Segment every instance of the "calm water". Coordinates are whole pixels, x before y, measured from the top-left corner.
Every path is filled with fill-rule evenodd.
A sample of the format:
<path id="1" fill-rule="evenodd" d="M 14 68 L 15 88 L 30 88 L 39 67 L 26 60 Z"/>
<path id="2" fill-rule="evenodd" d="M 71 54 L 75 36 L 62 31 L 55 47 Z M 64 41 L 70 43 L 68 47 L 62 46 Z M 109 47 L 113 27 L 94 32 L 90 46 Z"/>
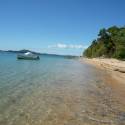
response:
<path id="1" fill-rule="evenodd" d="M 87 64 L 81 63 L 77 60 L 67 59 L 61 57 L 41 56 L 41 59 L 39 61 L 21 60 L 17 60 L 15 54 L 0 54 L 0 125 L 104 125 L 108 125 L 112 124 L 117 125 L 121 125 L 125 124 L 125 106 L 116 99 L 112 93 L 112 89 L 107 85 L 107 81 L 105 80 L 106 74 Z"/>

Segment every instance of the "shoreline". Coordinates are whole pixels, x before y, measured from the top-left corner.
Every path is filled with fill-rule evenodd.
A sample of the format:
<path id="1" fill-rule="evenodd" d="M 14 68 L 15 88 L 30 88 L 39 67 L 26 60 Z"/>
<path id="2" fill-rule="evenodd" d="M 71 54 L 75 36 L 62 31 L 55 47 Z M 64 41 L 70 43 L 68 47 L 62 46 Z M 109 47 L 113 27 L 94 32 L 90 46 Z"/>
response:
<path id="1" fill-rule="evenodd" d="M 113 92 L 113 93 L 122 104 L 125 104 L 125 99 L 124 101 L 125 93 L 125 71 L 124 73 L 125 69 L 125 61 L 121 61 L 116 59 L 104 59 L 96 58 L 90 59 L 81 57 L 80 60 L 81 63 L 85 62 L 86 63 L 91 65 L 105 72 L 106 72 L 106 73 L 108 77 L 106 77 L 106 79 L 107 85 L 108 85 L 112 88 Z"/>
<path id="2" fill-rule="evenodd" d="M 86 58 L 82 58 L 81 56 L 80 61 L 80 62 L 84 62 L 83 61 L 96 67 L 103 70 L 104 71 L 105 71 L 112 76 L 112 78 L 116 79 L 118 82 L 123 83 L 125 84 L 124 80 L 125 82 L 125 61 L 121 61 L 116 59 L 109 59 L 103 58 L 105 59 L 95 58 L 90 59 Z"/>

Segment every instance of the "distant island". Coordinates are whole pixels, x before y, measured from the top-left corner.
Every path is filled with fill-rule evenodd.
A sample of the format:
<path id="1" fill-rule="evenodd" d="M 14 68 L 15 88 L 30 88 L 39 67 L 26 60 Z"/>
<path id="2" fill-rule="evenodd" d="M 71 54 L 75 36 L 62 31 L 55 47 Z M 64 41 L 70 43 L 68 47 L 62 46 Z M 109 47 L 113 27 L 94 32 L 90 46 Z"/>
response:
<path id="1" fill-rule="evenodd" d="M 13 53 L 23 53 L 30 52 L 34 54 L 38 54 L 39 55 L 43 53 L 35 52 L 30 50 L 24 49 L 20 50 L 17 50 L 19 51 L 13 50 L 0 50 L 0 52 L 4 52 Z"/>
<path id="2" fill-rule="evenodd" d="M 103 57 L 108 58 L 125 59 L 125 26 L 123 27 L 111 26 L 113 27 L 111 27 L 107 29 L 104 28 L 99 31 L 98 38 L 95 40 L 93 40 L 91 45 L 83 52 L 83 56 L 90 58 Z"/>
<path id="3" fill-rule="evenodd" d="M 79 56 L 69 55 L 61 55 L 55 54 L 41 53 L 37 52 L 26 49 L 21 49 L 23 50 L 14 51 L 16 50 L 0 50 L 1 53 L 17 53 L 15 54 L 21 53 L 25 53 L 30 52 L 34 54 L 40 55 L 53 56 L 59 56 L 64 57 L 70 59 L 78 57 Z"/>

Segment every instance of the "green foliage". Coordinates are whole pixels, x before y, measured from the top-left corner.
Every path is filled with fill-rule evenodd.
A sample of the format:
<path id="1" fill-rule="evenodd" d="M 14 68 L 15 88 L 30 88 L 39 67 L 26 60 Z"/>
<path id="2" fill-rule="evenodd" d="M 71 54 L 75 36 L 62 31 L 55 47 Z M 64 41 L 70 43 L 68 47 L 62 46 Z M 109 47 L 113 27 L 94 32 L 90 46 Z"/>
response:
<path id="1" fill-rule="evenodd" d="M 112 26 L 114 27 L 111 27 L 107 29 L 104 28 L 100 30 L 98 36 L 97 40 L 92 41 L 92 44 L 84 51 L 83 55 L 90 58 L 97 57 L 103 57 L 101 56 L 105 57 L 112 58 L 110 57 L 121 59 L 125 59 L 125 27 L 122 27 L 120 28 L 116 26 Z"/>

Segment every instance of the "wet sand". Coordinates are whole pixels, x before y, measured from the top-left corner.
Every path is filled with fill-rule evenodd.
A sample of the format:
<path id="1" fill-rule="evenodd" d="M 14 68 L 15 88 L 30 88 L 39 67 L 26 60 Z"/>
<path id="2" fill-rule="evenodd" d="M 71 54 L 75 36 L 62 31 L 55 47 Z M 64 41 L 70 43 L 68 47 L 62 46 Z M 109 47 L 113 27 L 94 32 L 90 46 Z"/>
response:
<path id="1" fill-rule="evenodd" d="M 104 59 L 96 58 L 90 59 L 86 58 L 82 58 L 80 59 L 81 63 L 83 61 L 92 65 L 98 68 L 99 69 L 103 70 L 105 72 L 110 76 L 105 79 L 108 81 L 110 81 L 111 84 L 110 84 L 115 90 L 121 94 L 123 95 L 121 97 L 125 96 L 125 61 L 121 61 L 116 59 Z M 123 100 L 124 102 L 124 99 Z"/>
<path id="2" fill-rule="evenodd" d="M 114 98 L 118 101 L 116 105 L 117 105 L 118 109 L 113 109 L 114 112 L 120 109 L 122 110 L 120 111 L 124 111 L 123 106 L 124 108 L 125 102 L 125 61 L 121 61 L 114 59 L 102 59 L 94 58 L 92 59 L 82 58 L 81 57 L 80 62 L 85 62 L 96 67 L 96 68 L 101 70 L 107 74 L 107 77 L 105 77 L 105 83 L 107 83 L 107 86 L 113 91 L 109 94 L 113 95 Z M 125 124 L 123 123 L 116 123 L 119 125 Z M 112 96 L 110 100 L 114 99 L 112 98 Z M 108 100 L 107 103 L 109 103 Z M 124 112 L 123 114 L 125 115 Z M 114 124 L 116 124 L 115 122 Z M 124 118 L 125 120 L 125 117 Z"/>

